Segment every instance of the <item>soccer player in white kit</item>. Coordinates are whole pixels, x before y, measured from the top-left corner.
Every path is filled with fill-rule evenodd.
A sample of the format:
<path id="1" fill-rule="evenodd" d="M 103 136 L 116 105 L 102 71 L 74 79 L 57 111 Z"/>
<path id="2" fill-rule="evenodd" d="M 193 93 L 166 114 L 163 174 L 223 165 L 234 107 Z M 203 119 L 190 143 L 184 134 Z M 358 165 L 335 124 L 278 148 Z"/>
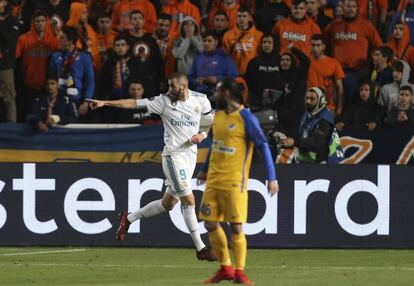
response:
<path id="1" fill-rule="evenodd" d="M 91 100 L 91 109 L 107 106 L 131 109 L 146 109 L 151 113 L 159 114 L 163 122 L 164 128 L 164 147 L 162 155 L 162 165 L 166 180 L 166 191 L 162 199 L 153 201 L 132 213 L 122 212 L 120 216 L 120 225 L 117 232 L 117 237 L 120 242 L 124 239 L 130 224 L 138 219 L 150 217 L 172 210 L 180 199 L 183 217 L 196 249 L 196 255 L 199 260 L 215 261 L 216 257 L 205 245 L 201 239 L 198 227 L 198 223 L 195 211 L 195 199 L 191 187 L 191 180 L 196 165 L 197 149 L 197 144 L 203 141 L 207 136 L 205 131 L 199 132 L 201 119 L 211 125 L 214 115 L 209 101 L 205 95 L 188 89 L 188 78 L 183 74 L 176 73 L 169 80 L 169 92 L 150 99 L 123 99 L 110 101 L 106 100 Z"/>

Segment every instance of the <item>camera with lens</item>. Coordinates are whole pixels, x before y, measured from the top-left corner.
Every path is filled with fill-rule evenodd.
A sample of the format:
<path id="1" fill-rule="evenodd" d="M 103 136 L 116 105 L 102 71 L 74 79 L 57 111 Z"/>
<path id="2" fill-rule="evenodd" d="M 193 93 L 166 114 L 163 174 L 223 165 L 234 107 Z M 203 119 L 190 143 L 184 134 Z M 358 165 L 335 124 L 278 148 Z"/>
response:
<path id="1" fill-rule="evenodd" d="M 270 149 L 272 153 L 273 159 L 280 153 L 280 143 L 282 139 L 286 138 L 286 136 L 277 136 L 279 135 L 285 135 L 280 132 L 280 128 L 278 119 L 278 115 L 277 111 L 275 107 L 278 101 L 283 97 L 284 93 L 283 91 L 274 89 L 264 89 L 262 95 L 262 108 L 253 111 L 259 122 L 263 130 L 267 137 Z"/>

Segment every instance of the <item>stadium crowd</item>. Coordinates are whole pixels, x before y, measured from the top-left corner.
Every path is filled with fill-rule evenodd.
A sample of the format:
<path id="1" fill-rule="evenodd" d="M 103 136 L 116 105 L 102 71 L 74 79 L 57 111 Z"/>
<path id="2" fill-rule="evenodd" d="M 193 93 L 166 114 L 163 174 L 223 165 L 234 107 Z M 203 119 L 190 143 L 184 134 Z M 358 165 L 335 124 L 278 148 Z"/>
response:
<path id="1" fill-rule="evenodd" d="M 244 96 L 252 111 L 267 109 L 276 110 L 278 115 L 277 129 L 292 137 L 296 137 L 302 115 L 305 111 L 304 101 L 306 90 L 311 87 L 318 87 L 326 93 L 328 109 L 334 113 L 336 126 L 339 131 L 348 126 L 364 126 L 368 132 L 383 124 L 414 125 L 413 93 L 414 37 L 414 0 L 205 0 L 87 0 L 83 1 L 57 0 L 0 0 L 0 80 L 1 122 L 29 122 L 45 133 L 50 126 L 75 122 L 86 123 L 139 123 L 147 125 L 160 123 L 159 117 L 144 111 L 122 111 L 107 107 L 92 111 L 86 99 L 150 98 L 168 90 L 167 79 L 175 72 L 188 74 L 190 89 L 207 94 L 211 99 L 217 82 L 229 76 L 244 86 Z"/>

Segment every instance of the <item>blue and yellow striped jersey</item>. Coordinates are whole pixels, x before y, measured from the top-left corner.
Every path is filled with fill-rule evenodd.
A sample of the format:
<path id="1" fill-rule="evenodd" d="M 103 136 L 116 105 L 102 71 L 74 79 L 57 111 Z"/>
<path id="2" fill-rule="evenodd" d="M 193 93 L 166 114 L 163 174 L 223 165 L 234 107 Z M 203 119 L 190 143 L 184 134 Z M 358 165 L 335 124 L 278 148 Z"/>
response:
<path id="1" fill-rule="evenodd" d="M 216 112 L 212 127 L 213 137 L 213 142 L 210 148 L 210 155 L 205 165 L 205 170 L 208 166 L 207 186 L 225 190 L 232 190 L 237 189 L 243 191 L 246 189 L 248 180 L 254 145 L 260 148 L 263 152 L 268 172 L 268 180 L 276 180 L 275 169 L 266 137 L 263 132 L 256 117 L 246 108 L 243 107 L 229 114 L 224 111 L 220 111 Z"/>

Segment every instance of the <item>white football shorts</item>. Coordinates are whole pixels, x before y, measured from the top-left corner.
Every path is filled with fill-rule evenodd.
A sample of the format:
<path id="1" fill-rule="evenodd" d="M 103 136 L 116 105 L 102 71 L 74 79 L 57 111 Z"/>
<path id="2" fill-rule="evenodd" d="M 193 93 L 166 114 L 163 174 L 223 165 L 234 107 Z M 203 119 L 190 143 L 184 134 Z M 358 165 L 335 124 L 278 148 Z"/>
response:
<path id="1" fill-rule="evenodd" d="M 162 156 L 162 164 L 164 173 L 166 177 L 165 184 L 167 186 L 166 191 L 178 199 L 178 198 L 192 194 L 191 182 L 196 163 L 197 158 L 197 154 L 192 151 L 188 150 L 187 152 L 180 152 L 175 154 L 167 155 Z"/>

